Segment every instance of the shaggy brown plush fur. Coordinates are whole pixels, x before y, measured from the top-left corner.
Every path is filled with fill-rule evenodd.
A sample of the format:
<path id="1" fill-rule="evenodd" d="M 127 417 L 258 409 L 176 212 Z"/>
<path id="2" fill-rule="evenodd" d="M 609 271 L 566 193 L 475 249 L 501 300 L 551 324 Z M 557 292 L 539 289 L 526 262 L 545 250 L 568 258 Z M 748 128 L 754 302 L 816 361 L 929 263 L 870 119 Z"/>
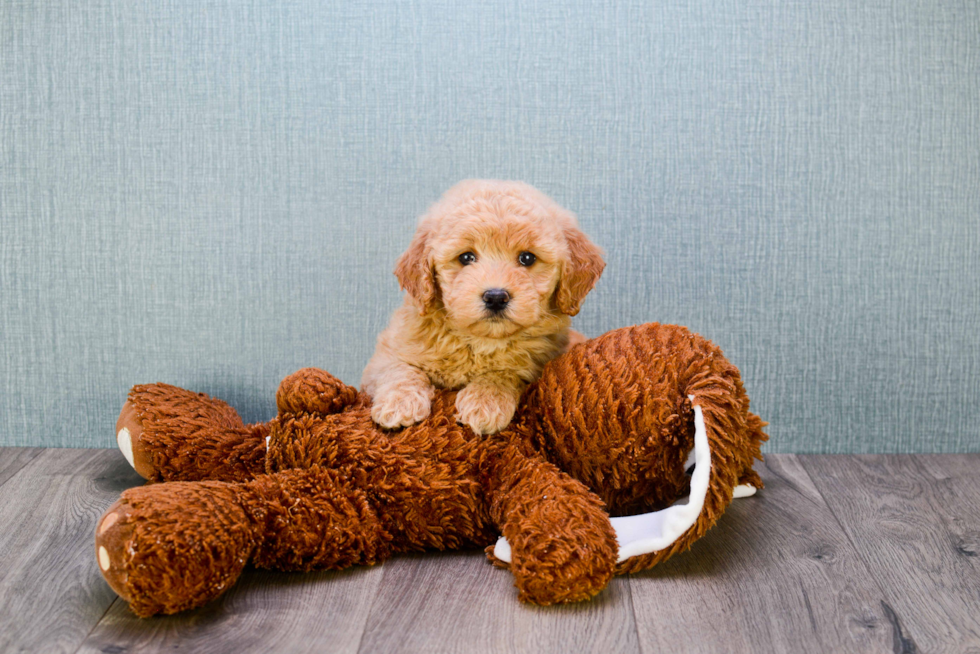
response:
<path id="1" fill-rule="evenodd" d="M 279 415 L 268 423 L 246 427 L 224 402 L 162 384 L 134 387 L 120 417 L 120 427 L 130 431 L 136 468 L 149 479 L 171 482 L 130 489 L 102 518 L 96 532 L 96 550 L 104 576 L 139 616 L 170 613 L 198 606 L 227 590 L 246 564 L 285 570 L 325 569 L 376 563 L 399 551 L 488 546 L 502 533 L 511 545 L 511 563 L 493 562 L 512 571 L 522 600 L 543 604 L 584 600 L 599 592 L 614 574 L 647 568 L 690 546 L 720 517 L 739 482 L 762 486 L 751 467 L 765 438 L 762 421 L 752 413 L 737 371 L 713 344 L 681 327 L 650 324 L 617 330 L 579 345 L 546 366 L 539 380 L 526 390 L 510 427 L 493 436 L 478 436 L 454 420 L 455 391 L 438 391 L 425 421 L 397 432 L 382 431 L 371 419 L 369 398 L 322 371 L 306 368 L 283 380 L 277 398 Z M 689 483 L 683 464 L 694 443 L 690 394 L 705 417 L 712 465 L 708 495 L 698 521 L 667 549 L 617 562 L 618 544 L 608 516 L 660 510 L 688 493 Z"/>

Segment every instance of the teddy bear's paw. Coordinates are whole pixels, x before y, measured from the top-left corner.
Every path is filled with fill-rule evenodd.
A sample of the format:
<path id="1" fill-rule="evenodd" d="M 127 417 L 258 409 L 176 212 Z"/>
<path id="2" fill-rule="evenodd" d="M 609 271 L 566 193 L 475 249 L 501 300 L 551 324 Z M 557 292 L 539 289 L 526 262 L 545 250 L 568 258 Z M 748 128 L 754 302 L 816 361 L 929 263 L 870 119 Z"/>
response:
<path id="1" fill-rule="evenodd" d="M 575 602 L 589 599 L 606 587 L 615 572 L 615 544 L 611 547 L 597 539 L 588 545 L 573 542 L 566 537 L 548 537 L 540 535 L 534 543 L 526 543 L 511 554 L 509 568 L 513 572 L 521 601 L 542 605 Z"/>
<path id="2" fill-rule="evenodd" d="M 218 596 L 233 584 L 251 558 L 257 540 L 253 524 L 240 501 L 240 485 L 221 482 L 171 482 L 144 486 L 130 489 L 104 513 L 95 529 L 95 554 L 99 570 L 110 586 L 141 617 L 162 613 L 172 613 L 199 606 Z"/>
<path id="3" fill-rule="evenodd" d="M 152 458 L 141 438 L 143 429 L 132 401 L 127 400 L 124 404 L 116 424 L 116 438 L 119 449 L 130 465 L 145 479 L 153 479 L 158 472 L 152 463 Z"/>
<path id="4" fill-rule="evenodd" d="M 470 427 L 477 434 L 492 434 L 498 432 L 508 425 L 514 414 L 517 404 L 517 398 L 504 390 L 488 385 L 469 385 L 461 390 L 457 394 L 455 403 L 459 420 Z"/>
<path id="5" fill-rule="evenodd" d="M 311 413 L 330 414 L 339 412 L 357 400 L 357 389 L 345 384 L 331 374 L 315 368 L 304 368 L 284 378 L 280 384 L 276 397 L 277 406 L 279 413 Z"/>
<path id="6" fill-rule="evenodd" d="M 119 499 L 106 510 L 96 528 L 96 555 L 100 570 L 110 587 L 122 598 L 128 602 L 131 599 L 127 584 L 128 576 L 125 563 L 127 549 L 134 529 L 127 519 L 132 507 Z"/>
<path id="7" fill-rule="evenodd" d="M 380 394 L 374 398 L 371 410 L 371 416 L 375 423 L 387 429 L 394 429 L 410 426 L 422 421 L 429 415 L 431 408 L 431 396 L 420 389 L 404 388 L 392 393 Z"/>

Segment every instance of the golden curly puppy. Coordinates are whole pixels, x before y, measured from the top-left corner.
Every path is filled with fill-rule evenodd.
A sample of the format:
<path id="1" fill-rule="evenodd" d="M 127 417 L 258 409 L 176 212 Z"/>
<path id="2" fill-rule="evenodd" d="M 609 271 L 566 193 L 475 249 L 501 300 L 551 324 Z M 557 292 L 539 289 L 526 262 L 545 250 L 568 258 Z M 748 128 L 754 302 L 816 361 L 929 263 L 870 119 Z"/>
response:
<path id="1" fill-rule="evenodd" d="M 457 418 L 479 434 L 496 433 L 510 422 L 522 390 L 538 376 L 544 364 L 585 337 L 569 329 L 570 322 L 605 267 L 601 251 L 578 228 L 575 216 L 533 187 L 519 182 L 469 179 L 454 186 L 420 218 L 413 242 L 397 262 L 395 273 L 407 293 L 404 303 L 378 338 L 376 351 L 362 374 L 361 389 L 373 398 L 372 418 L 386 429 L 414 424 L 428 416 L 434 387 L 461 389 L 456 398 Z"/>

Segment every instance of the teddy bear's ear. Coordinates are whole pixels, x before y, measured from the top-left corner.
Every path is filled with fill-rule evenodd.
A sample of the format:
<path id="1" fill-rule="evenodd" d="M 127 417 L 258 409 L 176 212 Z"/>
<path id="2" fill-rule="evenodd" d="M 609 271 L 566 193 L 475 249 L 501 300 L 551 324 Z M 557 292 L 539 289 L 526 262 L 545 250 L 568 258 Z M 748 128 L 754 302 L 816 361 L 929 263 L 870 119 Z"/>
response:
<path id="1" fill-rule="evenodd" d="M 432 308 L 437 296 L 438 288 L 435 278 L 435 272 L 428 243 L 428 230 L 424 225 L 420 225 L 416 232 L 412 242 L 406 251 L 398 259 L 394 272 L 398 279 L 401 287 L 407 291 L 422 314 Z"/>
<path id="2" fill-rule="evenodd" d="M 578 313 L 585 296 L 594 286 L 606 265 L 602 255 L 602 250 L 597 246 L 581 231 L 572 224 L 563 229 L 570 256 L 561 264 L 561 273 L 555 295 L 557 307 L 562 313 L 573 316 Z"/>

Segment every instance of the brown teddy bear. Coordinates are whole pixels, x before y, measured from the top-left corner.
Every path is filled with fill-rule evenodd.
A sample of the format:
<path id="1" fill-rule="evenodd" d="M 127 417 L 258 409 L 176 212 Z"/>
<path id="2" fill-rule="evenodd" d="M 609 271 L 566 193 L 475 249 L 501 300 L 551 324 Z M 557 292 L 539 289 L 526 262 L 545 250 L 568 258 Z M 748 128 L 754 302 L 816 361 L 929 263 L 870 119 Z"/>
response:
<path id="1" fill-rule="evenodd" d="M 116 426 L 120 448 L 141 476 L 157 483 L 127 490 L 103 515 L 96 529 L 96 555 L 107 582 L 141 617 L 198 607 L 231 587 L 246 564 L 283 570 L 331 569 L 378 563 L 394 553 L 410 550 L 485 547 L 494 564 L 512 570 L 521 600 L 542 604 L 583 600 L 601 591 L 613 575 L 647 568 L 688 547 L 711 527 L 733 498 L 763 485 L 751 466 L 760 455 L 765 423 L 752 413 L 737 370 L 712 343 L 680 327 L 653 323 L 616 330 L 578 345 L 546 366 L 541 377 L 525 391 L 511 425 L 497 435 L 479 436 L 455 421 L 454 391 L 438 391 L 429 418 L 396 432 L 383 430 L 371 421 L 369 398 L 322 371 L 306 368 L 284 379 L 277 393 L 278 416 L 269 422 L 245 426 L 234 410 L 220 400 L 160 383 L 133 387 Z"/>

